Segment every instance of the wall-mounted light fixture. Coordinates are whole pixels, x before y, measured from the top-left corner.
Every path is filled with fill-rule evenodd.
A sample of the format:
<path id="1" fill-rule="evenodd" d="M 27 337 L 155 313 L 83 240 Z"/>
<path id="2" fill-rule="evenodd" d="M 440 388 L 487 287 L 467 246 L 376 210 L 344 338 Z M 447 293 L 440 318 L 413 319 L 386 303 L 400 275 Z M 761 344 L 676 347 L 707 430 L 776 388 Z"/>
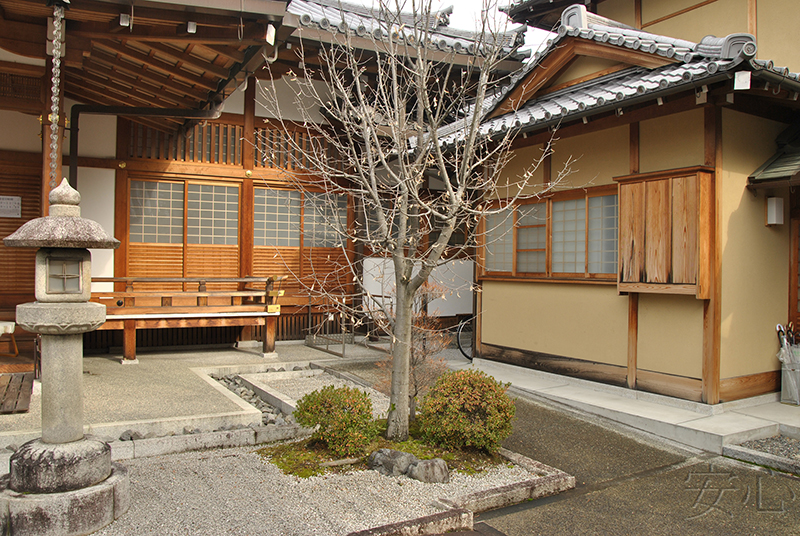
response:
<path id="1" fill-rule="evenodd" d="M 130 27 L 131 23 L 131 16 L 128 14 L 122 13 L 124 14 L 120 14 L 120 18 L 119 22 L 120 26 L 125 27 Z"/>
<path id="2" fill-rule="evenodd" d="M 276 34 L 276 30 L 274 26 L 272 24 L 268 24 L 265 37 L 265 41 L 270 45 L 274 45 L 275 41 Z"/>
<path id="3" fill-rule="evenodd" d="M 767 197 L 765 200 L 765 226 L 784 225 L 784 199 L 781 197 Z"/>
<path id="4" fill-rule="evenodd" d="M 187 24 L 187 33 L 190 34 L 195 34 L 197 31 L 197 23 L 193 21 L 188 21 Z"/>

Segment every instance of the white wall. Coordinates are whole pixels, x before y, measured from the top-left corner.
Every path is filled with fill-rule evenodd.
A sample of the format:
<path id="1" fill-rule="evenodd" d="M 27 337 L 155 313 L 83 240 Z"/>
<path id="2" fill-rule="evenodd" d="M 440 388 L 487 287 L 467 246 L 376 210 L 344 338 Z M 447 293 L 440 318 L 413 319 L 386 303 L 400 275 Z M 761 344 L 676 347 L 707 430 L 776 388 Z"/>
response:
<path id="1" fill-rule="evenodd" d="M 267 80 L 259 80 L 256 95 L 256 117 L 278 117 L 278 112 L 286 121 L 309 121 L 313 123 L 327 123 L 326 119 L 319 113 L 317 100 L 300 97 L 301 84 L 297 82 L 292 82 L 289 77 L 285 76 L 274 82 Z M 314 88 L 319 94 L 319 98 L 324 98 L 328 93 L 325 84 L 319 81 L 314 81 Z M 277 95 L 277 103 L 274 95 Z"/>
<path id="2" fill-rule="evenodd" d="M 444 317 L 472 313 L 473 299 L 472 284 L 473 278 L 474 262 L 470 260 L 452 260 L 441 266 L 434 269 L 431 279 L 447 289 L 443 297 L 430 302 L 428 306 L 429 313 Z M 364 287 L 370 294 L 375 295 L 393 296 L 395 292 L 394 271 L 393 265 L 390 259 L 381 257 L 369 257 L 364 259 L 363 267 L 364 273 Z M 392 302 L 389 297 L 387 304 Z"/>
<path id="3" fill-rule="evenodd" d="M 82 113 L 79 119 L 79 143 L 78 152 L 80 157 L 107 158 L 116 158 L 116 116 Z M 68 132 L 64 141 L 63 154 L 69 155 L 70 143 L 70 132 Z M 76 102 L 67 99 L 66 104 L 68 118 L 72 107 Z M 80 181 L 81 172 L 78 176 Z"/>
<path id="4" fill-rule="evenodd" d="M 78 189 L 81 195 L 81 216 L 99 223 L 109 234 L 114 235 L 114 194 L 115 174 L 114 170 L 106 169 L 85 168 L 81 167 L 78 171 L 79 184 Z M 92 277 L 114 277 L 114 250 L 102 249 L 92 249 Z M 98 285 L 93 283 L 92 291 L 110 291 L 114 289 L 110 283 Z"/>

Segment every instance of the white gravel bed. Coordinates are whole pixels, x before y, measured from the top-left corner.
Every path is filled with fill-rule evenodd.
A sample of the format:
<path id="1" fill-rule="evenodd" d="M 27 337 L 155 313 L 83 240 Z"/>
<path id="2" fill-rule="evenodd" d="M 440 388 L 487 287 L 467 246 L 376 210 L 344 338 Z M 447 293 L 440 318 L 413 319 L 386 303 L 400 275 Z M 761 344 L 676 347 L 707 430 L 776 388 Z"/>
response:
<path id="1" fill-rule="evenodd" d="M 129 460 L 124 463 L 130 473 L 132 505 L 129 511 L 111 525 L 95 533 L 102 536 L 135 535 L 199 535 L 214 534 L 275 536 L 338 535 L 425 516 L 441 511 L 434 503 L 440 498 L 454 497 L 530 479 L 532 474 L 518 467 L 498 466 L 478 475 L 451 474 L 450 484 L 426 484 L 404 477 L 388 477 L 371 470 L 302 479 L 286 475 L 256 453 L 252 446 Z"/>
<path id="2" fill-rule="evenodd" d="M 327 373 L 314 376 L 288 379 L 270 380 L 268 374 L 264 376 L 263 382 L 268 386 L 293 399 L 298 400 L 306 394 L 332 384 L 336 388 L 345 386 L 350 387 L 355 387 L 367 393 L 372 402 L 374 418 L 385 418 L 388 413 L 390 398 L 374 389 L 345 380 Z"/>
<path id="3" fill-rule="evenodd" d="M 747 448 L 758 451 L 795 460 L 800 460 L 800 440 L 782 436 L 769 437 L 771 438 L 747 441 L 741 444 L 741 446 Z"/>

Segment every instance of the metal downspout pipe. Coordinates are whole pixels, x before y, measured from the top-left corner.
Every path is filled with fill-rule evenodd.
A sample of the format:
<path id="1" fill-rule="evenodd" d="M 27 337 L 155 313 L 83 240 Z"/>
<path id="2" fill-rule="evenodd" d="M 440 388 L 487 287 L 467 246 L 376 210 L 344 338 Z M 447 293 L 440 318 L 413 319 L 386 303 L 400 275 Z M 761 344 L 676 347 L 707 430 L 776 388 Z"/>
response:
<path id="1" fill-rule="evenodd" d="M 197 110 L 139 107 L 88 105 L 77 104 L 72 107 L 70 115 L 70 153 L 69 182 L 73 188 L 77 188 L 78 148 L 79 118 L 82 113 L 119 116 L 123 115 L 136 116 L 167 117 L 201 120 L 218 119 L 223 111 L 221 105 L 210 110 Z"/>

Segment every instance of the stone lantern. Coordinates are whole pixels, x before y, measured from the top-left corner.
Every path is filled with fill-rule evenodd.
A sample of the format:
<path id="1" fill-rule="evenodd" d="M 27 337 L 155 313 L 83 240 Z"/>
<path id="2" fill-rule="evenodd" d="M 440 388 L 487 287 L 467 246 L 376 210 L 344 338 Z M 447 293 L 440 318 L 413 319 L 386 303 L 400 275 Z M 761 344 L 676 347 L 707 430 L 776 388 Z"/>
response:
<path id="1" fill-rule="evenodd" d="M 83 434 L 83 340 L 83 333 L 97 329 L 105 322 L 105 305 L 89 302 L 91 291 L 91 256 L 87 248 L 117 248 L 120 242 L 109 235 L 95 222 L 80 217 L 80 194 L 65 180 L 49 194 L 50 216 L 30 220 L 3 241 L 7 247 L 38 247 L 35 263 L 35 302 L 17 305 L 16 323 L 26 330 L 41 334 L 42 412 L 42 437 L 24 444 L 11 457 L 10 472 L 0 483 L 0 533 L 14 535 L 29 534 L 48 535 L 87 534 L 107 525 L 126 511 L 129 504 L 129 482 L 126 468 L 112 462 L 109 444 Z"/>

